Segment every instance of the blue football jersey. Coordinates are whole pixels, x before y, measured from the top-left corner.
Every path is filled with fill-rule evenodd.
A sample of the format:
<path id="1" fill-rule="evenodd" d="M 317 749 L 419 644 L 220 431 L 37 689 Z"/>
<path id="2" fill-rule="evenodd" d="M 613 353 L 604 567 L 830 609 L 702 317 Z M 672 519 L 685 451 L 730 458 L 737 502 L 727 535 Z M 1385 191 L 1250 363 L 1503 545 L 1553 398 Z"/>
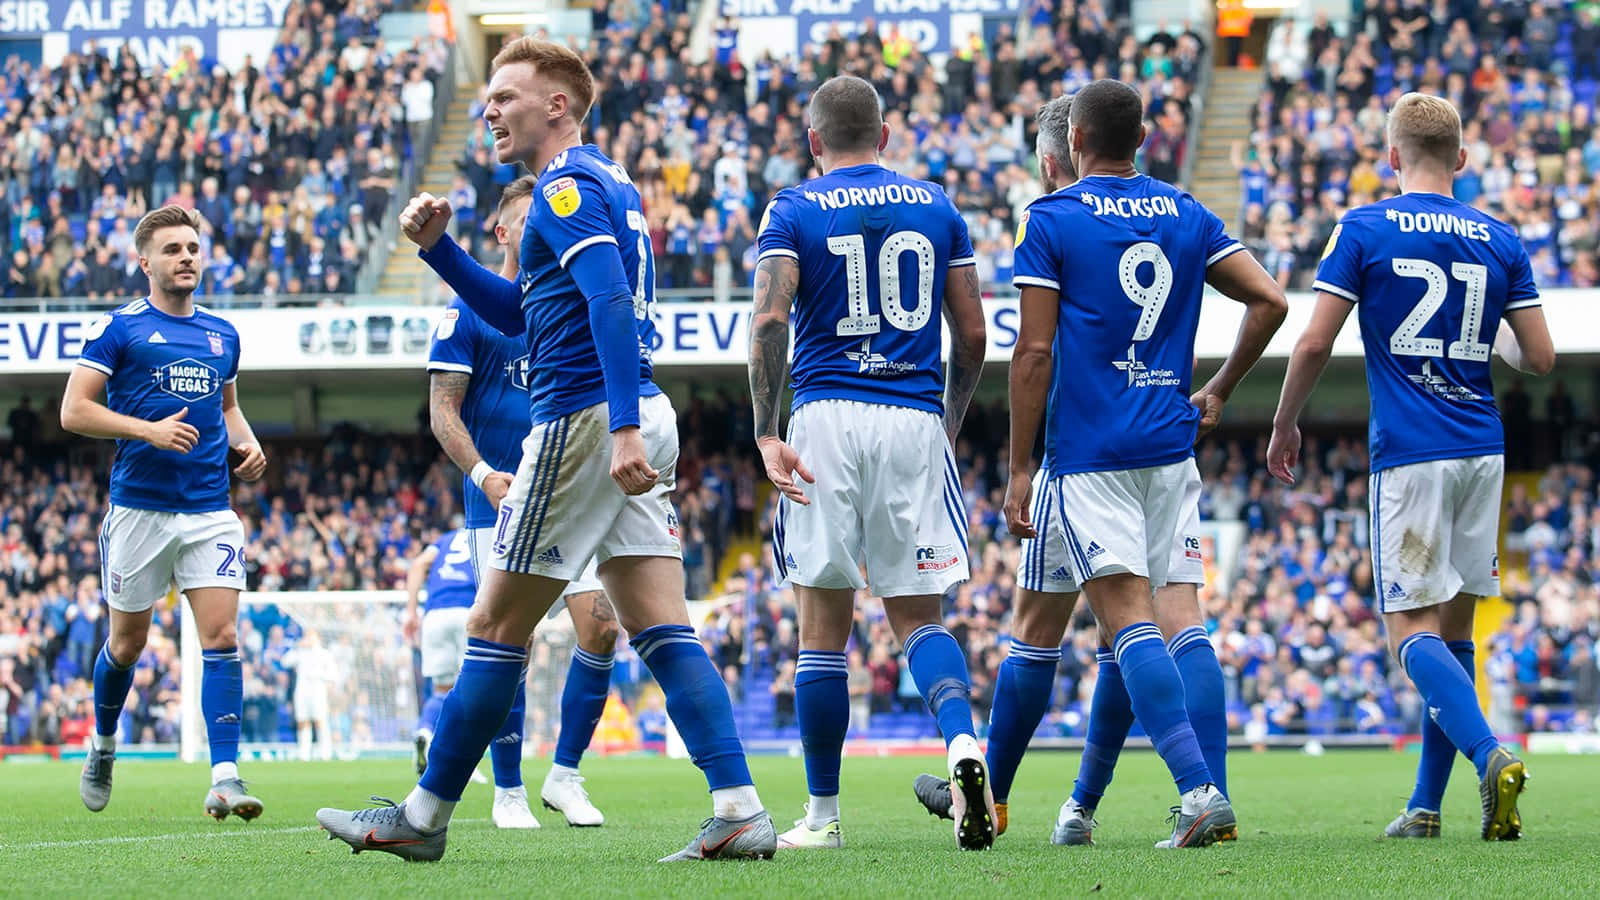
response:
<path id="1" fill-rule="evenodd" d="M 1144 175 L 1127 178 L 1095 175 L 1033 201 L 1018 223 L 1013 283 L 1018 287 L 1044 287 L 1060 291 L 1059 315 L 1053 347 L 1054 364 L 1045 432 L 1045 463 L 1054 474 L 1135 469 L 1178 462 L 1191 455 L 1200 413 L 1189 401 L 1195 339 L 1208 267 L 1244 247 L 1228 236 L 1222 221 L 1187 193 Z"/>
<path id="2" fill-rule="evenodd" d="M 798 260 L 800 275 L 793 311 L 795 335 L 791 374 L 795 409 L 813 399 L 833 398 L 908 407 L 943 414 L 942 308 L 947 270 L 976 263 L 965 222 L 940 186 L 902 176 L 875 163 L 841 168 L 796 187 L 783 189 L 772 199 L 758 232 L 759 258 L 786 256 Z"/>
<path id="3" fill-rule="evenodd" d="M 471 559 L 472 551 L 470 536 L 464 528 L 447 532 L 434 543 L 436 553 L 425 585 L 426 595 L 424 611 L 448 608 L 471 607 L 477 587 Z"/>
<path id="4" fill-rule="evenodd" d="M 1364 349 L 1370 400 L 1369 434 L 1372 471 L 1421 461 L 1503 453 L 1504 434 L 1494 399 L 1490 365 L 1491 349 L 1504 311 L 1540 305 L 1527 253 L 1513 228 L 1456 200 L 1437 194 L 1411 193 L 1347 212 L 1330 238 L 1313 287 L 1356 303 Z"/>
<path id="5" fill-rule="evenodd" d="M 640 396 L 654 396 L 661 392 L 653 383 L 651 355 L 658 338 L 651 315 L 655 275 L 649 230 L 637 189 L 623 168 L 605 157 L 595 146 L 587 144 L 559 153 L 539 176 L 522 236 L 519 277 L 530 357 L 531 425 L 546 422 L 606 401 L 605 385 L 585 297 L 566 268 L 584 248 L 605 242 L 617 246 L 633 297 L 638 341 Z"/>
<path id="6" fill-rule="evenodd" d="M 168 315 L 144 299 L 123 306 L 92 323 L 78 364 L 106 374 L 107 407 L 114 412 L 149 421 L 161 420 L 187 407 L 185 422 L 198 430 L 198 442 L 187 454 L 158 449 L 140 440 L 118 440 L 110 480 L 110 503 L 130 508 L 177 513 L 211 512 L 229 508 L 228 436 L 222 408 L 223 385 L 236 380 L 241 345 L 235 327 L 200 305 L 186 319 Z"/>
<path id="7" fill-rule="evenodd" d="M 428 372 L 456 372 L 471 376 L 460 414 L 471 439 L 485 461 L 497 471 L 515 473 L 521 457 L 521 444 L 530 432 L 528 385 L 529 381 L 529 355 L 523 341 L 503 335 L 485 323 L 459 297 L 452 300 L 435 329 L 429 352 L 427 367 Z M 471 478 L 464 475 L 465 525 L 468 529 L 494 526 L 497 512 Z"/>

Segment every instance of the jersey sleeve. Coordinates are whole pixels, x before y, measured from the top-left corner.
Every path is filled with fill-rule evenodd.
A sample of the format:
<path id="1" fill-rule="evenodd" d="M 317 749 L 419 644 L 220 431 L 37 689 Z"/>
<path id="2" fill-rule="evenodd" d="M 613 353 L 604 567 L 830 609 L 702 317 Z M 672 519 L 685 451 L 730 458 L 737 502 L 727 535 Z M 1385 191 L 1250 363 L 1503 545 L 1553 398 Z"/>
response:
<path id="1" fill-rule="evenodd" d="M 1041 287 L 1061 291 L 1059 258 L 1053 239 L 1050 216 L 1037 206 L 1031 205 L 1019 219 L 1015 240 L 1013 285 L 1018 288 L 1029 287 Z"/>
<path id="2" fill-rule="evenodd" d="M 1197 203 L 1203 214 L 1202 226 L 1205 230 L 1206 254 L 1206 267 L 1210 267 L 1231 255 L 1245 249 L 1244 245 L 1228 234 L 1226 227 L 1222 220 L 1207 208 Z"/>
<path id="3" fill-rule="evenodd" d="M 462 300 L 454 297 L 443 313 L 433 333 L 428 353 L 426 369 L 430 372 L 454 372 L 468 374 L 473 374 L 475 335 L 475 324 L 471 316 L 463 311 Z"/>
<path id="4" fill-rule="evenodd" d="M 1542 305 L 1531 267 L 1531 263 L 1527 251 L 1518 239 L 1514 244 L 1514 255 L 1512 264 L 1508 273 L 1508 287 L 1507 300 L 1504 311 L 1535 307 Z"/>
<path id="5" fill-rule="evenodd" d="M 758 261 L 771 257 L 784 257 L 799 260 L 799 244 L 797 231 L 794 226 L 791 205 L 781 192 L 769 204 L 758 227 Z"/>
<path id="6" fill-rule="evenodd" d="M 1362 282 L 1361 248 L 1359 237 L 1359 228 L 1348 213 L 1332 232 L 1326 246 L 1313 283 L 1313 290 L 1329 293 L 1355 303 L 1360 301 Z"/>
<path id="7" fill-rule="evenodd" d="M 224 377 L 224 384 L 230 384 L 235 383 L 239 374 L 242 351 L 242 343 L 239 333 L 229 324 L 228 329 L 228 336 L 231 343 L 232 352 L 230 356 L 230 365 L 229 370 Z"/>
<path id="8" fill-rule="evenodd" d="M 952 220 L 951 244 L 949 250 L 949 268 L 976 266 L 976 256 L 966 221 L 946 194 L 946 204 Z"/>
<path id="9" fill-rule="evenodd" d="M 86 342 L 77 363 L 102 373 L 108 377 L 114 375 L 118 368 L 126 341 L 125 327 L 122 318 L 112 313 L 108 313 L 91 323 L 86 333 Z"/>
<path id="10" fill-rule="evenodd" d="M 619 245 L 607 199 L 599 184 L 588 173 L 575 169 L 568 169 L 542 182 L 529 214 L 529 221 L 556 256 L 560 266 L 565 269 L 574 257 L 585 248 L 599 244 Z"/>

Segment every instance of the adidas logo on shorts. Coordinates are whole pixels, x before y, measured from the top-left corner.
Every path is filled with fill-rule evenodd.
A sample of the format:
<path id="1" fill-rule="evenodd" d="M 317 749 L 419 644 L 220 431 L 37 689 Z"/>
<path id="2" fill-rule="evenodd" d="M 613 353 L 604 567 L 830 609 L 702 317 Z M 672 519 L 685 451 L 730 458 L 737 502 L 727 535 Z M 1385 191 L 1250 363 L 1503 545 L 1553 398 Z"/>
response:
<path id="1" fill-rule="evenodd" d="M 1050 573 L 1050 579 L 1061 581 L 1070 580 L 1070 575 L 1064 566 L 1060 566 Z"/>
<path id="2" fill-rule="evenodd" d="M 1385 594 L 1386 600 L 1402 600 L 1406 598 L 1407 592 L 1397 583 L 1391 583 Z"/>
<path id="3" fill-rule="evenodd" d="M 558 546 L 553 545 L 541 553 L 536 558 L 537 562 L 554 565 L 559 565 L 563 563 L 563 558 L 559 550 Z"/>
<path id="4" fill-rule="evenodd" d="M 797 568 L 797 563 L 791 552 L 787 553 L 784 558 L 784 563 L 787 568 Z"/>
<path id="5" fill-rule="evenodd" d="M 1091 541 L 1084 554 L 1090 559 L 1092 559 L 1105 553 L 1105 549 L 1096 542 Z"/>

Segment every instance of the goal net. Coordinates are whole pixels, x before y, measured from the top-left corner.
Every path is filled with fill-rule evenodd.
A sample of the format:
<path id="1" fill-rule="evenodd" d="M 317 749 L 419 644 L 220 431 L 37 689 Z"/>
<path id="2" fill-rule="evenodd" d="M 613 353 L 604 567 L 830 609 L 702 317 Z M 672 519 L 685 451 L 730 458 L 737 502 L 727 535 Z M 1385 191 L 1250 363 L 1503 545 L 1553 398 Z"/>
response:
<path id="1" fill-rule="evenodd" d="M 420 656 L 403 633 L 404 591 L 246 592 L 241 597 L 238 632 L 244 684 L 244 709 L 241 724 L 241 757 L 249 760 L 298 757 L 297 720 L 304 717 L 317 723 L 311 754 L 321 757 L 352 758 L 409 754 L 421 697 Z M 541 623 L 529 660 L 528 713 L 524 729 L 526 752 L 537 753 L 553 742 L 559 723 L 559 702 L 575 637 L 567 616 Z M 187 603 L 183 603 L 180 689 L 182 710 L 180 754 L 186 762 L 207 758 L 206 732 L 200 706 L 202 662 L 195 624 Z"/>

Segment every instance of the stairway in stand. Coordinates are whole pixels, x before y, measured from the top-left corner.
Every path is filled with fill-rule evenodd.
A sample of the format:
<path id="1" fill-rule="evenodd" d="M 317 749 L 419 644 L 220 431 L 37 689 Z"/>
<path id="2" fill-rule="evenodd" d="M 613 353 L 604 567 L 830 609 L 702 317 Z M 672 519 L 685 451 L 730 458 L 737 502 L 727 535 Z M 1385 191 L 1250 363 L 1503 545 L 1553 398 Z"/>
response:
<path id="1" fill-rule="evenodd" d="M 1250 111 L 1266 82 L 1260 69 L 1237 69 L 1218 66 L 1214 71 L 1205 99 L 1190 189 L 1194 196 L 1221 218 L 1231 232 L 1237 230 L 1242 214 L 1238 173 L 1229 158 L 1234 142 L 1247 142 L 1250 132 Z"/>
<path id="2" fill-rule="evenodd" d="M 448 191 L 457 172 L 456 163 L 461 157 L 474 124 L 470 116 L 471 108 L 479 93 L 479 85 L 461 84 L 443 122 L 417 187 L 417 191 L 442 195 Z M 409 304 L 437 296 L 437 278 L 417 256 L 415 246 L 397 233 L 395 249 L 385 266 L 379 281 L 378 292 L 386 302 Z M 397 216 L 410 197 L 395 198 L 390 212 Z"/>

